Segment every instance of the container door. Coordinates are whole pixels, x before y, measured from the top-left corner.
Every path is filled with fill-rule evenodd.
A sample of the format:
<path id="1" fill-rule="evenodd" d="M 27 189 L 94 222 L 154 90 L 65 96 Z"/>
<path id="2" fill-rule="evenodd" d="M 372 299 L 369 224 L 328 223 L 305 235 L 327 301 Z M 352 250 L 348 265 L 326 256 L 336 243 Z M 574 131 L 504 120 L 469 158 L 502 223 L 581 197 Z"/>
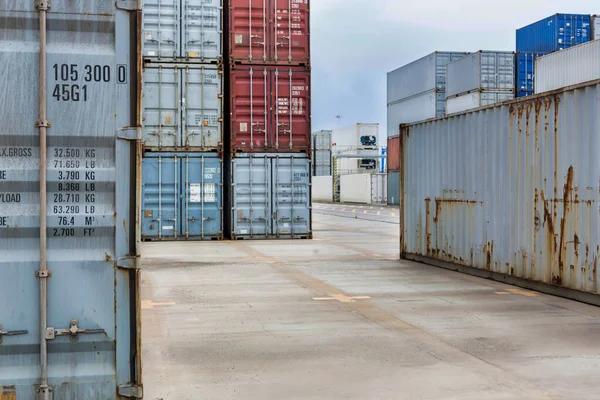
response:
<path id="1" fill-rule="evenodd" d="M 157 60 L 166 59 L 173 59 L 179 57 L 180 51 L 179 47 L 180 41 L 180 0 L 144 0 L 142 9 L 143 13 L 142 19 L 143 23 L 143 54 L 145 58 Z"/>
<path id="2" fill-rule="evenodd" d="M 386 204 L 387 200 L 387 174 L 372 174 L 371 176 L 372 204 Z"/>
<path id="3" fill-rule="evenodd" d="M 181 70 L 176 67 L 164 66 L 146 67 L 144 71 L 143 80 L 143 140 L 145 146 L 159 149 L 179 146 L 181 139 L 181 122 L 180 101 L 181 87 L 180 76 Z"/>
<path id="4" fill-rule="evenodd" d="M 310 61 L 309 46 L 310 33 L 309 16 L 309 5 L 308 1 L 302 1 L 292 2 L 288 0 L 272 0 L 274 6 L 273 10 L 274 14 L 272 18 L 274 24 L 271 28 L 272 37 L 272 50 L 273 54 L 270 56 L 275 63 L 302 64 L 308 65 Z"/>
<path id="5" fill-rule="evenodd" d="M 198 238 L 202 239 L 222 237 L 222 161 L 214 155 L 187 155 L 182 163 L 182 172 L 183 192 L 181 198 L 182 204 L 181 208 L 184 213 L 182 220 L 181 236 L 187 238 Z"/>
<path id="6" fill-rule="evenodd" d="M 183 74 L 183 98 L 182 103 L 184 108 L 183 115 L 183 136 L 181 146 L 198 148 L 204 151 L 219 149 L 222 144 L 222 76 L 216 66 L 203 66 L 199 68 L 186 68 Z"/>
<path id="7" fill-rule="evenodd" d="M 136 346 L 138 314 L 135 226 L 135 140 L 135 134 L 125 128 L 137 123 L 131 116 L 136 107 L 136 91 L 128 83 L 137 63 L 129 55 L 130 32 L 135 32 L 129 12 L 116 9 L 114 0 L 80 0 L 76 2 L 56 1 L 46 13 L 47 26 L 45 115 L 40 108 L 39 47 L 40 14 L 32 1 L 5 1 L 0 3 L 0 67 L 3 100 L 0 109 L 0 270 L 0 399 L 37 399 L 41 390 L 55 399 L 116 399 L 119 393 L 133 393 L 141 371 L 139 350 Z M 40 184 L 40 157 L 46 154 L 46 191 Z M 43 219 L 40 201 L 42 192 L 47 195 Z M 41 148 L 40 138 L 45 131 L 47 143 Z M 40 225 L 44 220 L 47 225 L 42 233 Z"/>
<path id="8" fill-rule="evenodd" d="M 180 199 L 179 192 L 180 170 L 180 158 L 172 155 L 158 155 L 150 153 L 142 162 L 143 179 L 142 184 L 142 237 L 146 239 L 161 240 L 174 239 L 178 238 Z"/>
<path id="9" fill-rule="evenodd" d="M 222 58 L 222 36 L 223 32 L 222 23 L 222 15 L 223 13 L 222 0 L 183 0 L 182 22 L 183 27 L 182 31 L 183 43 L 181 56 L 190 60 L 194 60 L 205 63 L 215 62 Z"/>
<path id="10" fill-rule="evenodd" d="M 232 209 L 233 237 L 251 237 L 271 235 L 271 162 L 268 156 L 251 157 L 237 158 L 233 160 Z"/>
<path id="11" fill-rule="evenodd" d="M 270 39 L 269 30 L 269 19 L 268 2 L 264 0 L 230 0 L 229 20 L 230 24 L 229 34 L 230 50 L 230 57 L 236 60 L 245 61 L 249 63 L 256 62 L 266 62 L 268 58 L 268 48 Z"/>
<path id="12" fill-rule="evenodd" d="M 231 122 L 232 149 L 239 150 L 250 152 L 265 151 L 267 146 L 269 101 L 268 96 L 268 72 L 266 67 L 239 67 L 231 72 L 231 109 L 232 113 Z"/>
<path id="13" fill-rule="evenodd" d="M 310 219 L 311 211 L 310 184 L 310 159 L 300 156 L 296 157 L 292 156 L 283 158 L 276 156 L 272 158 L 273 200 L 273 220 L 272 233 L 276 236 L 307 236 L 311 230 L 311 223 Z"/>
<path id="14" fill-rule="evenodd" d="M 303 68 L 277 67 L 272 74 L 272 87 L 271 91 L 273 104 L 271 106 L 275 111 L 275 118 L 271 131 L 274 137 L 270 139 L 270 144 L 276 151 L 293 152 L 308 150 L 310 146 L 311 131 L 310 120 L 310 72 Z"/>

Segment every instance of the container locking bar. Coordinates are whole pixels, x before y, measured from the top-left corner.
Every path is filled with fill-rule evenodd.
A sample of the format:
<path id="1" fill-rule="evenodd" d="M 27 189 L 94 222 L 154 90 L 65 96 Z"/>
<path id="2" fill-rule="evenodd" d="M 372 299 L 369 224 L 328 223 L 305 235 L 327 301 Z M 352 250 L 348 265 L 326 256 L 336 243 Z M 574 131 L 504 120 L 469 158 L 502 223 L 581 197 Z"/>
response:
<path id="1" fill-rule="evenodd" d="M 78 324 L 78 320 L 70 320 L 70 327 L 66 329 L 55 329 L 50 327 L 46 328 L 45 335 L 46 340 L 53 340 L 57 336 L 70 336 L 71 341 L 76 342 L 78 339 L 80 334 L 104 334 L 107 332 L 103 329 L 85 329 L 79 328 Z"/>
<path id="2" fill-rule="evenodd" d="M 2 337 L 5 336 L 14 336 L 27 334 L 29 332 L 26 330 L 6 331 L 4 330 L 2 325 L 0 325 L 0 344 L 2 344 Z"/>

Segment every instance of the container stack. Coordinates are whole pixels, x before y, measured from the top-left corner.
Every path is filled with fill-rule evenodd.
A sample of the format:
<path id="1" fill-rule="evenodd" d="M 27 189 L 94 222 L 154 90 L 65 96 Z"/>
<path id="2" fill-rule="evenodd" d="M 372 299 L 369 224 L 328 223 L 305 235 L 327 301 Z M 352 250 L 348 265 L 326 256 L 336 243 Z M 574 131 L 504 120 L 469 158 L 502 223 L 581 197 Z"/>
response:
<path id="1" fill-rule="evenodd" d="M 447 114 L 457 113 L 492 104 L 513 99 L 515 95 L 514 87 L 515 71 L 515 59 L 514 52 L 490 51 L 478 51 L 447 65 L 447 83 L 446 100 Z"/>
<path id="2" fill-rule="evenodd" d="M 142 130 L 143 148 L 142 171 L 142 240 L 215 240 L 223 238 L 223 27 L 223 11 L 222 0 L 145 0 L 142 9 L 142 42 L 143 64 L 142 91 Z"/>
<path id="3" fill-rule="evenodd" d="M 228 235 L 233 239 L 308 238 L 312 237 L 311 208 L 311 153 L 309 0 L 267 0 L 256 2 L 245 0 L 230 0 L 226 18 L 227 48 L 226 66 L 227 80 L 228 135 L 225 140 L 227 163 L 227 184 L 229 196 L 225 207 L 231 211 L 227 221 Z"/>
<path id="4" fill-rule="evenodd" d="M 332 130 L 322 130 L 313 133 L 313 147 L 312 156 L 313 176 L 332 176 Z"/>
<path id="5" fill-rule="evenodd" d="M 600 31 L 593 28 L 597 23 L 595 16 L 579 14 L 556 14 L 516 30 L 517 72 L 516 97 L 522 97 L 534 94 L 535 84 L 535 59 L 547 54 L 562 50 L 588 42 L 596 35 L 600 35 Z"/>

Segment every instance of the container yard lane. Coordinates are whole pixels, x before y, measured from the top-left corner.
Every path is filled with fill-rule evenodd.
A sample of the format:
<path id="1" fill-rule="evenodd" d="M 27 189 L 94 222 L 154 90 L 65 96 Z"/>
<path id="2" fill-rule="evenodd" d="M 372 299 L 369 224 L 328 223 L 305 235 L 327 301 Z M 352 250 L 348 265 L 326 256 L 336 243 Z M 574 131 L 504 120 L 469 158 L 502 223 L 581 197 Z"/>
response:
<path id="1" fill-rule="evenodd" d="M 317 204 L 314 217 L 314 240 L 238 241 L 202 243 L 171 242 L 145 243 L 143 250 L 144 265 L 142 289 L 145 399 L 400 399 L 436 400 L 441 399 L 537 399 L 541 400 L 598 399 L 597 372 L 600 365 L 600 308 L 408 261 L 398 261 L 399 225 L 358 218 L 324 214 L 330 206 Z"/>

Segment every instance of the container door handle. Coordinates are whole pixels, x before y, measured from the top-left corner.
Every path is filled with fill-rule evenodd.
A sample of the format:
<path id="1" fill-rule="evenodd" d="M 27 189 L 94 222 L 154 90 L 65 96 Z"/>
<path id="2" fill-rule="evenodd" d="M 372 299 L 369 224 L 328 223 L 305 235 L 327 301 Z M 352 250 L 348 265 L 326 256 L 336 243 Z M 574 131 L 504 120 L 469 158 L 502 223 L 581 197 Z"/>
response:
<path id="1" fill-rule="evenodd" d="M 5 336 L 14 336 L 27 334 L 28 332 L 29 331 L 25 330 L 7 331 L 3 330 L 3 328 L 1 324 L 0 327 L 0 344 L 2 344 L 2 337 Z"/>

